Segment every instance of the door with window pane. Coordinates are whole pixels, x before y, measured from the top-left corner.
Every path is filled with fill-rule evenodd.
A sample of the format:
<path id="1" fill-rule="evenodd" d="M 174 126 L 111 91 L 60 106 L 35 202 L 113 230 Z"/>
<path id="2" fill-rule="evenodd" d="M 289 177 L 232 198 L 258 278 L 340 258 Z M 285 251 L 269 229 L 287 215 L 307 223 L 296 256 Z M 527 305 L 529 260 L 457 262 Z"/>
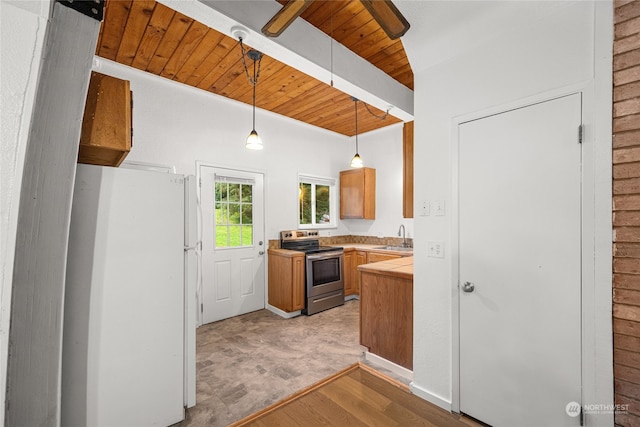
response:
<path id="1" fill-rule="evenodd" d="M 202 209 L 202 299 L 202 315 L 203 323 L 209 323 L 264 308 L 265 298 L 264 255 L 265 251 L 264 234 L 263 175 L 255 172 L 204 166 L 200 166 L 201 181 L 200 194 Z"/>

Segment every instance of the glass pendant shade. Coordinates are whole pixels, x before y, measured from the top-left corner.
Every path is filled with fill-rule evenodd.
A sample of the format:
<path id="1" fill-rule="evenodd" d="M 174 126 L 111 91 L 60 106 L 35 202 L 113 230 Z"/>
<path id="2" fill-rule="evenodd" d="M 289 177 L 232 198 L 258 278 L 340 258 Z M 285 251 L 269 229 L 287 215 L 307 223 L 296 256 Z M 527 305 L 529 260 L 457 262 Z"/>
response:
<path id="1" fill-rule="evenodd" d="M 362 168 L 363 166 L 363 162 L 361 158 L 357 152 L 352 159 L 351 162 L 350 166 L 353 168 Z"/>
<path id="2" fill-rule="evenodd" d="M 245 146 L 248 149 L 259 150 L 263 149 L 263 143 L 257 132 L 253 129 L 247 138 Z"/>

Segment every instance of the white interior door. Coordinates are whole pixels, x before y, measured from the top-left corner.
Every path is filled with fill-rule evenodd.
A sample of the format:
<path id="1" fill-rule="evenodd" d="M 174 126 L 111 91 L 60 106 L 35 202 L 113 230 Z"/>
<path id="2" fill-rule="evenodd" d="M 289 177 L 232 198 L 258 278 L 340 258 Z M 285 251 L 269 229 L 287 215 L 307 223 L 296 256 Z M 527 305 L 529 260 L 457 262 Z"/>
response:
<path id="1" fill-rule="evenodd" d="M 259 173 L 238 170 L 201 166 L 200 171 L 201 182 L 202 226 L 202 315 L 203 323 L 208 323 L 261 309 L 265 307 L 265 268 L 264 263 L 266 247 L 264 240 L 264 208 L 263 175 Z"/>
<path id="2" fill-rule="evenodd" d="M 581 146 L 578 140 L 578 131 L 581 120 L 581 94 L 575 94 L 465 123 L 459 126 L 459 199 L 460 411 L 493 426 L 576 426 L 580 424 L 578 412 L 567 411 L 567 405 L 573 402 L 581 403 Z"/>

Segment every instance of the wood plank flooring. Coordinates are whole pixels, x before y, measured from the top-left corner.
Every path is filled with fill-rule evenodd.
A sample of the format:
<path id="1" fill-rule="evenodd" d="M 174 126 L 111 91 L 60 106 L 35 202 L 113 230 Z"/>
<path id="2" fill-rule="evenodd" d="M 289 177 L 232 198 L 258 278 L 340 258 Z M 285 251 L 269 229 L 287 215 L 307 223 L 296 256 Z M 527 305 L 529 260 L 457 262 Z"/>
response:
<path id="1" fill-rule="evenodd" d="M 397 382 L 379 373 L 368 366 L 359 363 L 353 365 L 318 383 L 233 424 L 232 427 L 263 426 L 407 426 L 467 427 L 480 425 L 473 420 L 450 413 L 411 394 L 406 385 Z"/>

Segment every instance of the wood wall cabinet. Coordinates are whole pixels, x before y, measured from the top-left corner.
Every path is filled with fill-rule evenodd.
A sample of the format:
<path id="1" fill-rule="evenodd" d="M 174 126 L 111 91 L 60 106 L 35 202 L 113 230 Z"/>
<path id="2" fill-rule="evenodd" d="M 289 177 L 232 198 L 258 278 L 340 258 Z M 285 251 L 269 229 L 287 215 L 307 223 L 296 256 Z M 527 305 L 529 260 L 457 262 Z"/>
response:
<path id="1" fill-rule="evenodd" d="M 375 219 L 375 208 L 376 202 L 375 198 L 376 188 L 376 170 L 372 168 L 360 168 L 340 172 L 340 219 Z"/>
<path id="2" fill-rule="evenodd" d="M 413 218 L 414 204 L 414 130 L 414 121 L 404 123 L 403 132 L 403 218 Z"/>
<path id="3" fill-rule="evenodd" d="M 305 291 L 304 287 L 305 279 L 305 254 L 301 252 L 278 249 L 268 249 L 268 301 L 270 305 L 278 308 L 286 312 L 293 312 L 304 308 L 304 299 Z"/>
<path id="4" fill-rule="evenodd" d="M 132 100 L 129 81 L 119 79 L 92 71 L 84 112 L 80 142 L 78 162 L 83 163 L 107 166 L 119 166 L 132 148 Z"/>

